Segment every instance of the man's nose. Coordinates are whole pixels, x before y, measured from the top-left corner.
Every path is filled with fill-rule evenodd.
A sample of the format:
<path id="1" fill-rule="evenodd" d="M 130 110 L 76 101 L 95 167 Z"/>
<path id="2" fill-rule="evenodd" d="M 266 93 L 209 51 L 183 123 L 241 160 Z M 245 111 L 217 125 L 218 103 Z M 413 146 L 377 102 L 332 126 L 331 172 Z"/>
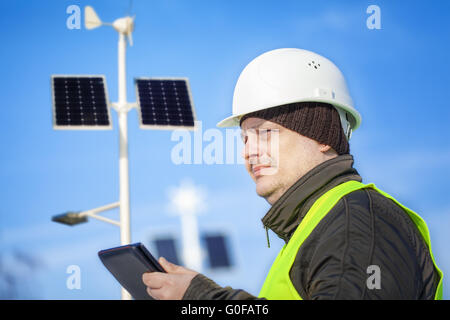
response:
<path id="1" fill-rule="evenodd" d="M 252 161 L 254 161 L 258 158 L 259 154 L 258 140 L 257 135 L 249 135 L 243 149 L 243 158 L 251 163 L 255 163 Z"/>

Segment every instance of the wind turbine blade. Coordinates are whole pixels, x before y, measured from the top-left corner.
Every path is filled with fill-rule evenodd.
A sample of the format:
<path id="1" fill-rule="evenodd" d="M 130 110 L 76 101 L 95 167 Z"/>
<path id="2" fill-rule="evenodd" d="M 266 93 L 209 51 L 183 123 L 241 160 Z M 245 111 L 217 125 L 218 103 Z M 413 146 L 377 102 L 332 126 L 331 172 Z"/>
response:
<path id="1" fill-rule="evenodd" d="M 90 6 L 86 6 L 85 9 L 85 28 L 90 30 L 98 27 L 102 25 L 102 23 L 100 19 L 93 8 Z"/>

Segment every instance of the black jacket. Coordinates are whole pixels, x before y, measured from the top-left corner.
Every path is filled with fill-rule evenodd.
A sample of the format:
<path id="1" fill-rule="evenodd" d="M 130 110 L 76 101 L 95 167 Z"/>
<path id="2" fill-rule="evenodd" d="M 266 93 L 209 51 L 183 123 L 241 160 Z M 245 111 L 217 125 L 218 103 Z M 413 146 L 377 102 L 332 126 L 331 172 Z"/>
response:
<path id="1" fill-rule="evenodd" d="M 436 291 L 438 276 L 434 268 L 429 251 L 417 228 L 403 209 L 373 189 L 363 189 L 349 193 L 340 200 L 321 221 L 301 246 L 290 271 L 290 278 L 295 288 L 303 299 L 433 299 Z M 360 175 L 353 167 L 353 157 L 349 155 L 342 155 L 318 165 L 301 178 L 276 201 L 262 220 L 265 227 L 269 228 L 287 243 L 294 232 L 312 205 L 320 196 L 337 185 L 350 180 L 362 181 Z M 245 291 L 221 287 L 200 273 L 192 281 L 182 299 L 259 299 Z M 373 274 L 367 267 L 376 265 L 380 271 L 380 289 L 367 285 L 368 278 Z"/>

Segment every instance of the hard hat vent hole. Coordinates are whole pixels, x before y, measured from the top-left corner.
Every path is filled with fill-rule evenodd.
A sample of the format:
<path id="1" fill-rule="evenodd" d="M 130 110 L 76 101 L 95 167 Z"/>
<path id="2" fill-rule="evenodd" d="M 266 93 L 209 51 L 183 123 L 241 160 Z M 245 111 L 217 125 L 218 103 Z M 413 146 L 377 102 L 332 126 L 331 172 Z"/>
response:
<path id="1" fill-rule="evenodd" d="M 316 69 L 318 69 L 320 66 L 320 64 L 315 62 L 316 61 L 312 61 L 308 63 L 308 66 L 313 67 Z"/>

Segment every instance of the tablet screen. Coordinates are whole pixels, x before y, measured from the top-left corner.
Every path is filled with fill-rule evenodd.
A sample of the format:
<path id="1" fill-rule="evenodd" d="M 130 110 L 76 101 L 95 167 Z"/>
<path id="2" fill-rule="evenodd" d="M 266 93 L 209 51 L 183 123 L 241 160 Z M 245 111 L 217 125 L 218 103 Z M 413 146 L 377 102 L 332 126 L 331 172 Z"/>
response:
<path id="1" fill-rule="evenodd" d="M 153 298 L 147 293 L 145 284 L 142 281 L 142 277 L 143 273 L 156 271 L 160 272 L 164 272 L 164 270 L 157 261 L 141 243 L 136 243 L 119 247 L 103 250 L 98 253 L 100 259 L 105 266 L 115 278 L 130 294 L 135 300 L 152 300 Z"/>

